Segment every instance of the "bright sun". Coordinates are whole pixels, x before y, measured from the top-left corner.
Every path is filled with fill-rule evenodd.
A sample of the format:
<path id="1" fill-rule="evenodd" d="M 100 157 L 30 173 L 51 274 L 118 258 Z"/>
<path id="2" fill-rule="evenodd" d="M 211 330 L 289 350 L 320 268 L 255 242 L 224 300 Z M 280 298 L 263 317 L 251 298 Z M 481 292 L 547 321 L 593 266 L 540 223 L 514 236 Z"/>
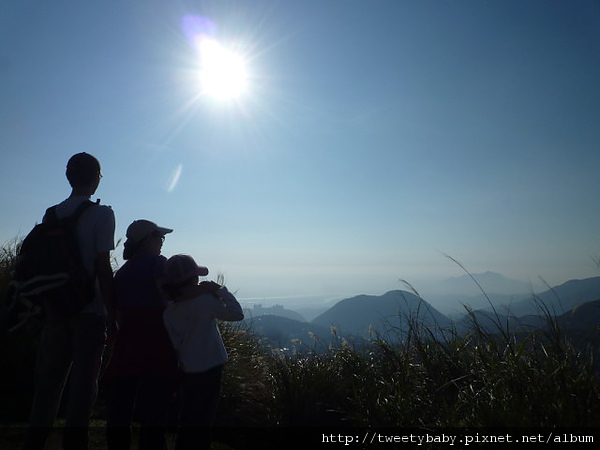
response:
<path id="1" fill-rule="evenodd" d="M 205 38 L 199 43 L 199 48 L 201 60 L 200 79 L 202 93 L 218 99 L 235 99 L 244 94 L 247 89 L 247 75 L 245 62 L 242 56 L 226 48 L 214 39 L 209 39 Z"/>

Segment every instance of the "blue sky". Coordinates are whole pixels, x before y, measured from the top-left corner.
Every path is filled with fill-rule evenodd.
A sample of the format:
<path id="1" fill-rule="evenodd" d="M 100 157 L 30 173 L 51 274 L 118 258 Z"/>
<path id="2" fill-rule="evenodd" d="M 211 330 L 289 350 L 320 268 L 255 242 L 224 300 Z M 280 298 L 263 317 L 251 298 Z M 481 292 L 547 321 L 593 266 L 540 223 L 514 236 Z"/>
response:
<path id="1" fill-rule="evenodd" d="M 600 4 L 596 1 L 410 1 L 406 0 L 150 1 L 3 0 L 0 4 L 0 183 L 0 241 L 26 234 L 47 207 L 69 195 L 63 168 L 71 154 L 86 150 L 101 159 L 104 177 L 96 196 L 115 209 L 118 239 L 132 220 L 145 217 L 176 230 L 165 242 L 163 254 L 190 253 L 215 274 L 222 273 L 241 298 L 378 294 L 402 287 L 400 277 L 420 288 L 435 279 L 463 275 L 460 269 L 442 254 L 450 254 L 473 272 L 496 271 L 514 279 L 537 282 L 539 275 L 554 286 L 570 279 L 600 275 L 592 259 L 600 257 L 600 177 Z M 211 22 L 214 38 L 245 56 L 250 79 L 247 93 L 237 100 L 219 101 L 201 94 L 198 81 L 198 55 L 185 22 L 200 17 Z"/>

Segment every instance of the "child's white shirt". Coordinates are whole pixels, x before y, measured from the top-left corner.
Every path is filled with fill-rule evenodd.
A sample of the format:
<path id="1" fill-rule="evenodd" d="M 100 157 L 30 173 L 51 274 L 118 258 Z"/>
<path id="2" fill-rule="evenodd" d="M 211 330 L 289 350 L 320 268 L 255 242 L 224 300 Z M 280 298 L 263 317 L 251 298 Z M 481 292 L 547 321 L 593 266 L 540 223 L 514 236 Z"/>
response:
<path id="1" fill-rule="evenodd" d="M 164 313 L 164 322 L 174 348 L 178 355 L 180 367 L 185 373 L 193 373 L 202 372 L 227 362 L 228 357 L 218 326 L 218 320 L 229 321 L 242 321 L 244 317 L 241 306 L 234 296 L 223 286 L 218 292 L 218 297 L 211 294 L 203 294 L 193 298 L 170 303 Z"/>

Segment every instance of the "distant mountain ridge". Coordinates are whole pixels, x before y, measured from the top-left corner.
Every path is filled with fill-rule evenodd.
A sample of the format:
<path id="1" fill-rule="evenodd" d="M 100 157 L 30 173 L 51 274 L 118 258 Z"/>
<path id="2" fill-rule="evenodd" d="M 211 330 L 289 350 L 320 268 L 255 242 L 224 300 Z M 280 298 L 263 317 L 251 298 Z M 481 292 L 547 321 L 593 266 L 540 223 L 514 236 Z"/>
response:
<path id="1" fill-rule="evenodd" d="M 438 284 L 433 289 L 435 293 L 424 296 L 430 303 L 444 313 L 455 316 L 463 314 L 465 306 L 472 310 L 481 310 L 490 311 L 494 308 L 501 313 L 515 316 L 533 314 L 537 314 L 536 299 L 552 307 L 555 314 L 559 314 L 575 307 L 578 303 L 595 300 L 595 294 L 600 292 L 600 277 L 594 277 L 581 280 L 570 280 L 558 286 L 551 288 L 508 279 L 502 275 L 492 272 L 486 272 L 481 274 L 473 274 L 473 278 L 479 283 L 483 291 L 476 285 L 469 275 L 448 279 Z"/>
<path id="2" fill-rule="evenodd" d="M 570 280 L 558 286 L 549 289 L 533 297 L 525 298 L 510 305 L 509 310 L 512 315 L 518 315 L 535 314 L 539 313 L 541 307 L 547 307 L 552 314 L 556 315 L 560 315 L 588 302 L 594 301 L 600 298 L 600 277 L 594 277 L 580 280 Z"/>
<path id="3" fill-rule="evenodd" d="M 600 299 L 600 277 L 594 277 L 580 280 L 570 280 L 558 286 L 550 288 L 538 294 L 530 294 L 524 297 L 516 298 L 508 304 L 496 304 L 493 309 L 488 303 L 485 308 L 471 309 L 471 316 L 466 315 L 455 322 L 457 332 L 467 332 L 473 325 L 473 317 L 477 320 L 477 324 L 488 332 L 498 332 L 498 324 L 506 329 L 526 332 L 547 326 L 548 316 L 558 318 L 560 326 L 567 326 L 571 328 L 577 328 L 590 320 L 580 313 L 574 314 L 580 309 L 590 312 L 600 324 L 600 318 L 595 309 L 590 309 L 589 304 Z"/>
<path id="4" fill-rule="evenodd" d="M 523 316 L 544 314 L 548 312 L 554 316 L 560 315 L 577 307 L 582 304 L 596 300 L 600 297 L 600 277 L 595 277 L 579 280 L 570 280 L 560 285 L 549 288 L 542 292 L 536 294 L 532 293 L 520 295 L 500 297 L 489 295 L 492 305 L 483 296 L 478 299 L 478 308 L 469 303 L 474 299 L 465 299 L 464 304 L 472 309 L 491 312 L 493 309 L 506 316 L 519 317 Z"/>
<path id="5" fill-rule="evenodd" d="M 498 325 L 505 327 L 512 331 L 522 331 L 526 332 L 544 328 L 547 324 L 546 312 L 556 319 L 561 326 L 582 333 L 586 330 L 595 330 L 600 322 L 600 277 L 579 280 L 572 280 L 536 295 L 532 293 L 525 297 L 520 297 L 508 305 L 497 305 L 495 314 L 491 309 L 471 309 L 472 317 L 465 313 L 462 318 L 452 320 L 415 294 L 399 290 L 391 291 L 379 296 L 361 295 L 341 300 L 325 312 L 309 322 L 300 321 L 272 314 L 246 318 L 256 333 L 266 337 L 273 347 L 289 347 L 293 338 L 305 342 L 315 337 L 325 343 L 332 339 L 331 326 L 341 336 L 352 336 L 358 339 L 369 339 L 380 333 L 384 333 L 389 330 L 404 332 L 415 322 L 421 323 L 433 330 L 452 328 L 460 334 L 471 329 L 473 316 L 484 330 L 493 333 L 499 332 Z"/>
<path id="6" fill-rule="evenodd" d="M 467 274 L 457 277 L 449 278 L 438 283 L 433 286 L 432 290 L 438 294 L 451 295 L 478 295 L 482 292 L 479 287 L 473 280 L 474 279 L 488 295 L 493 294 L 504 295 L 508 296 L 518 294 L 526 294 L 534 291 L 540 289 L 540 286 L 516 280 L 510 279 L 496 272 L 487 271 L 487 272 L 469 275 Z"/>

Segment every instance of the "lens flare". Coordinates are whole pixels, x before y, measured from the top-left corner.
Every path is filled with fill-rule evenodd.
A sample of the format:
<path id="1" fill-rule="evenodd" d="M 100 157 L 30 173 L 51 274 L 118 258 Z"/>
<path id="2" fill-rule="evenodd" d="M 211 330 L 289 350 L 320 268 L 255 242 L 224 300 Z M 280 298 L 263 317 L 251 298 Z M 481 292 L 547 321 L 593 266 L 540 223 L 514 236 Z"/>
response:
<path id="1" fill-rule="evenodd" d="M 183 165 L 179 164 L 172 174 L 169 182 L 167 188 L 167 192 L 170 192 L 169 193 L 173 192 L 176 187 L 178 183 L 182 173 Z"/>

